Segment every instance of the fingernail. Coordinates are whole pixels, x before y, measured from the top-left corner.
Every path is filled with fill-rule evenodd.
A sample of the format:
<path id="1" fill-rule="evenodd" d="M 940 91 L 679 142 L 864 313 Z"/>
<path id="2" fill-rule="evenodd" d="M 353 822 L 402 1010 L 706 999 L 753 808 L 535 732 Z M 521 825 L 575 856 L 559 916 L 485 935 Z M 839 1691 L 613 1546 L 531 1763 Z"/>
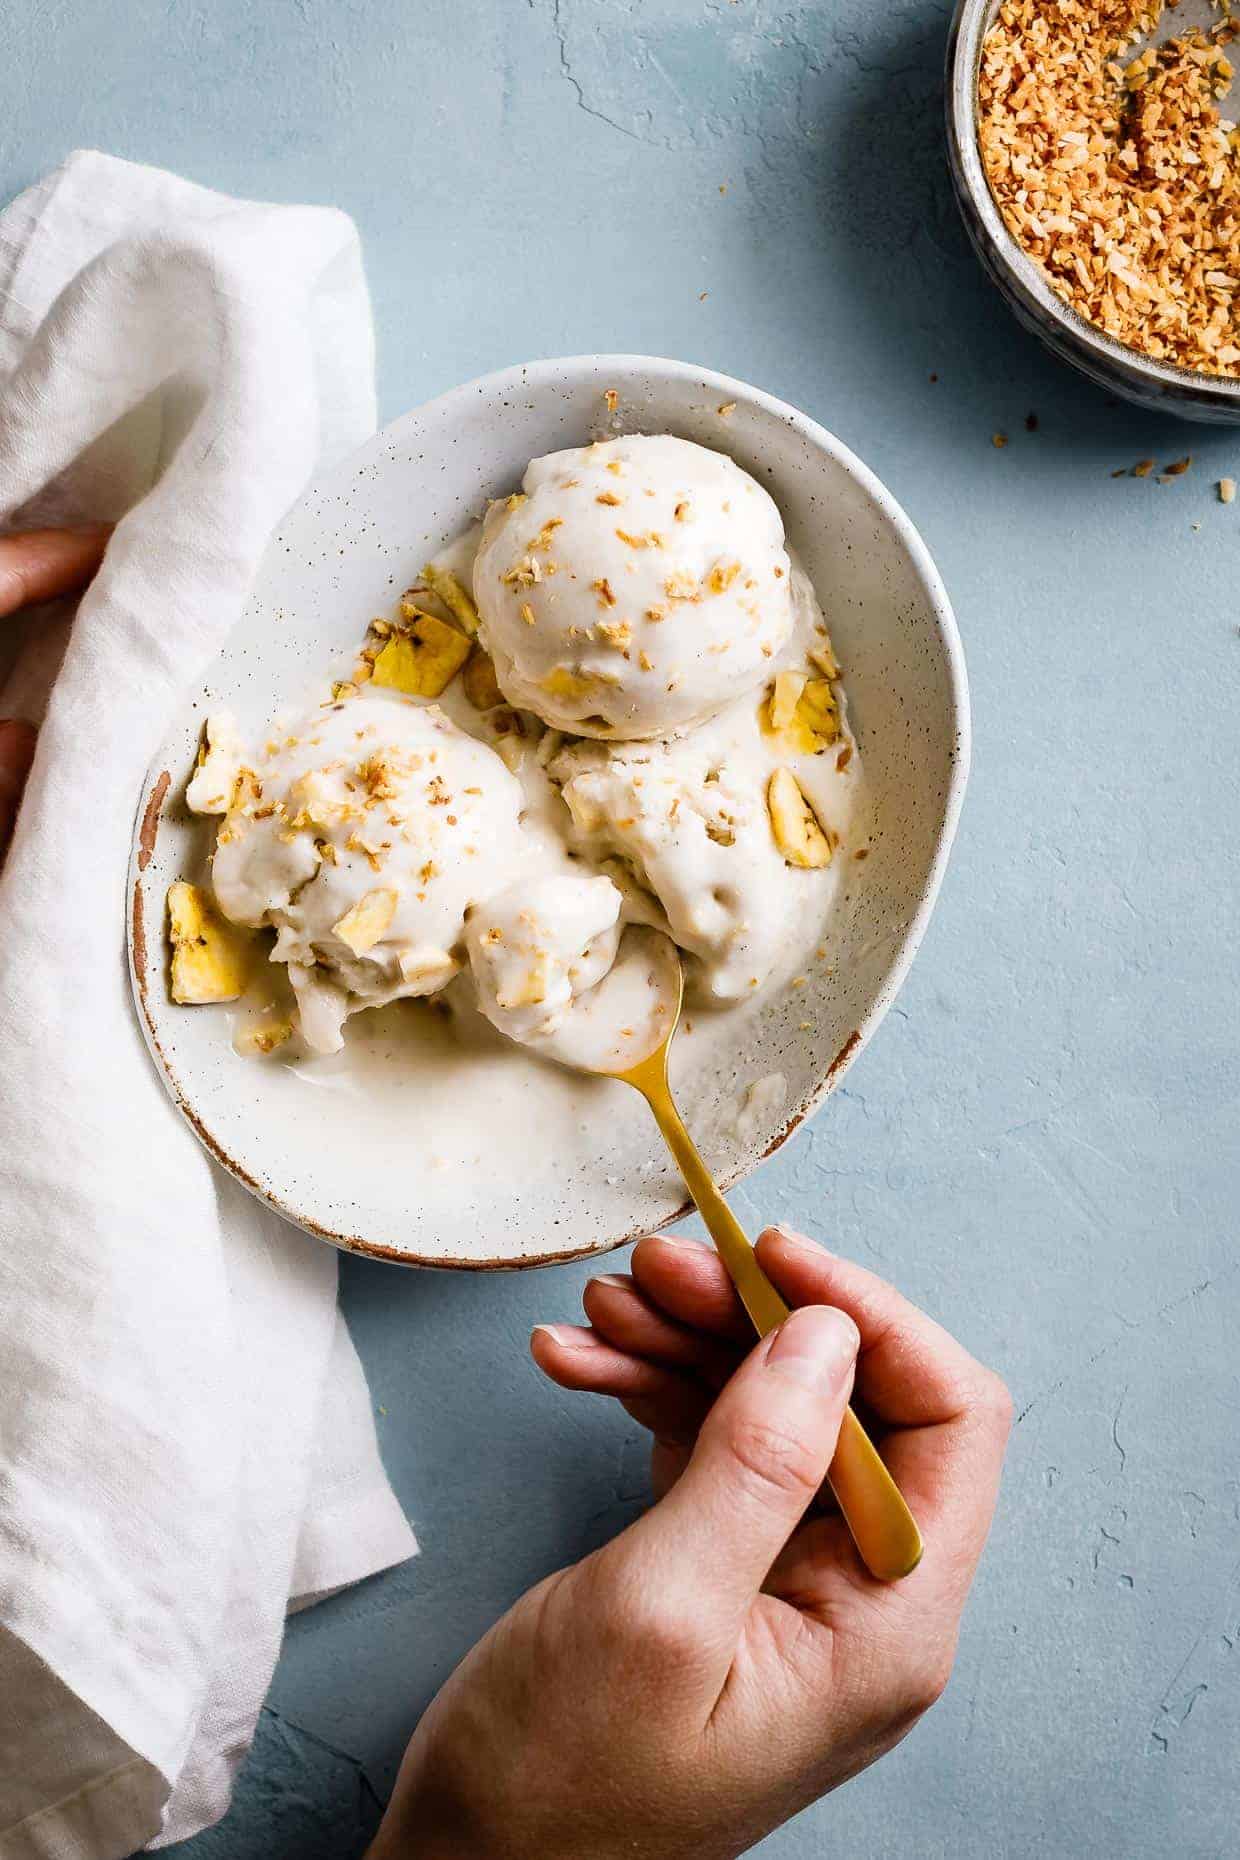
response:
<path id="1" fill-rule="evenodd" d="M 780 1222 L 773 1228 L 766 1231 L 776 1233 L 785 1243 L 812 1254 L 818 1259 L 832 1257 L 830 1251 L 820 1243 Z"/>
<path id="2" fill-rule="evenodd" d="M 691 1237 L 660 1233 L 650 1237 L 669 1246 L 680 1249 L 693 1249 L 702 1250 L 704 1243 Z"/>
<path id="3" fill-rule="evenodd" d="M 597 1285 L 603 1285 L 628 1290 L 630 1281 L 618 1275 L 608 1274 L 594 1276 L 589 1283 Z"/>
<path id="4" fill-rule="evenodd" d="M 581 1336 L 568 1328 L 550 1324 L 538 1324 L 533 1329 L 532 1336 L 542 1334 L 561 1347 L 569 1349 L 581 1348 Z"/>
<path id="5" fill-rule="evenodd" d="M 776 1332 L 766 1358 L 767 1368 L 805 1386 L 825 1391 L 836 1389 L 856 1357 L 860 1340 L 856 1325 L 845 1312 L 831 1306 L 806 1306 L 793 1311 Z"/>

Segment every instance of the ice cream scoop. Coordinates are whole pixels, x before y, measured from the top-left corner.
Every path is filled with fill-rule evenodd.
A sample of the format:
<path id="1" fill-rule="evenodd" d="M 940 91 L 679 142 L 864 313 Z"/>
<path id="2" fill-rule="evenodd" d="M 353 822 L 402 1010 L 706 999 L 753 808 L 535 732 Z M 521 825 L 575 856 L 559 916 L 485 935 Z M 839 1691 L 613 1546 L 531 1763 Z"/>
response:
<path id="1" fill-rule="evenodd" d="M 480 1011 L 503 1033 L 518 1043 L 537 1042 L 557 1033 L 575 1000 L 599 983 L 614 963 L 620 938 L 621 894 L 607 877 L 554 873 L 517 881 L 470 912 L 465 939 Z"/>
<path id="2" fill-rule="evenodd" d="M 498 683 L 511 703 L 570 733 L 621 740 L 673 736 L 692 728 L 762 681 L 795 620 L 781 513 L 768 493 L 728 456 L 671 435 L 635 435 L 537 458 L 526 471 L 522 492 L 491 506 L 474 563 L 474 592 L 484 642 L 493 659 Z"/>
<path id="3" fill-rule="evenodd" d="M 253 768 L 242 768 L 219 834 L 211 873 L 219 909 L 236 923 L 277 928 L 272 960 L 285 963 L 298 1001 L 302 1036 L 315 1051 L 338 1051 L 347 1014 L 403 996 L 427 995 L 446 985 L 461 964 L 465 916 L 471 905 L 506 883 L 520 858 L 521 787 L 492 750 L 460 731 L 439 708 L 383 692 L 367 690 L 320 709 L 271 740 Z"/>

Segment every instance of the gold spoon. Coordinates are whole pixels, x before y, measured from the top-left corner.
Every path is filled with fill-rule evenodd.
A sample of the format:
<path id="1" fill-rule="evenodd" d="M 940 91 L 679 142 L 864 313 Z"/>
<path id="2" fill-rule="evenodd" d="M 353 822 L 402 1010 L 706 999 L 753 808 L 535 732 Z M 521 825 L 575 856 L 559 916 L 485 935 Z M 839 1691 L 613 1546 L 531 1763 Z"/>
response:
<path id="1" fill-rule="evenodd" d="M 646 1099 L 758 1335 L 764 1336 L 789 1315 L 789 1309 L 759 1266 L 753 1247 L 712 1179 L 675 1106 L 668 1078 L 668 1053 L 681 1016 L 683 973 L 678 951 L 668 938 L 650 929 L 629 930 L 616 967 L 596 989 L 578 999 L 575 1013 L 555 1037 L 554 1056 L 563 1063 L 626 1082 Z M 919 1530 L 894 1480 L 851 1408 L 846 1413 L 827 1479 L 866 1567 L 879 1580 L 894 1581 L 913 1571 L 924 1549 Z M 617 1013 L 623 1024 L 616 1040 Z"/>

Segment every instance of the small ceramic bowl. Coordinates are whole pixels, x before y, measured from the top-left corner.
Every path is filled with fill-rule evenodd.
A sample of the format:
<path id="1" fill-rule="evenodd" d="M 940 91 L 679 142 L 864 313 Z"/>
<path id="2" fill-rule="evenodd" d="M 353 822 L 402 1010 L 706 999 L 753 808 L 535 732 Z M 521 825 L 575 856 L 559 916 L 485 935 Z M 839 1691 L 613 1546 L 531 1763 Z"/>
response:
<path id="1" fill-rule="evenodd" d="M 1009 233 L 989 189 L 978 145 L 978 78 L 983 41 L 1001 0 L 958 0 L 948 43 L 946 81 L 946 121 L 949 164 L 964 224 L 987 272 L 1018 319 L 1054 353 L 1106 389 L 1132 401 L 1196 421 L 1227 424 L 1240 422 L 1240 380 L 1209 376 L 1153 360 L 1115 340 L 1078 315 L 1053 292 L 1043 272 Z"/>
<path id="2" fill-rule="evenodd" d="M 169 1000 L 161 923 L 167 885 L 202 869 L 203 827 L 184 812 L 183 793 L 205 711 L 228 705 L 252 740 L 343 653 L 348 664 L 371 614 L 385 612 L 430 554 L 519 481 L 530 458 L 616 431 L 672 432 L 727 452 L 771 490 L 827 612 L 875 809 L 866 862 L 849 866 L 845 902 L 822 928 L 833 960 L 813 961 L 802 987 L 782 987 L 711 1031 L 701 1022 L 677 1037 L 673 1069 L 682 1111 L 723 1186 L 742 1179 L 824 1101 L 879 1023 L 899 988 L 929 918 L 956 826 L 969 762 L 969 719 L 963 656 L 947 597 L 923 543 L 889 493 L 846 447 L 801 412 L 743 383 L 684 363 L 625 355 L 532 362 L 464 385 L 399 419 L 311 486 L 275 535 L 242 622 L 163 744 L 140 801 L 130 888 L 130 955 L 141 1022 L 172 1096 L 211 1153 L 272 1207 L 327 1240 L 357 1252 L 409 1264 L 486 1268 L 533 1265 L 618 1245 L 683 1213 L 686 1198 L 643 1103 L 621 1084 L 563 1073 L 479 1033 L 463 1045 L 426 1018 L 382 1038 L 353 1021 L 345 1054 L 309 1066 L 235 1057 L 225 1010 L 176 1008 Z M 445 1159 L 426 1138 L 427 1090 L 459 1115 L 460 1154 Z M 751 1085 L 776 1075 L 783 1083 L 739 1117 Z M 422 1057 L 437 1039 L 442 1050 L 429 1084 Z"/>

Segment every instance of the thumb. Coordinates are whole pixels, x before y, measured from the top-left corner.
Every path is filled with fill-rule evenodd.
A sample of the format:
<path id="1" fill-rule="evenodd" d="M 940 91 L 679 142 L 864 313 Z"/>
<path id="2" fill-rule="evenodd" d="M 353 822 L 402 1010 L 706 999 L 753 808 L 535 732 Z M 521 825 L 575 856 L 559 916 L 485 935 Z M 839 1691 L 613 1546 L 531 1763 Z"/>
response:
<path id="1" fill-rule="evenodd" d="M 111 530 L 109 525 L 91 524 L 70 528 L 31 530 L 0 538 L 0 616 L 10 615 L 23 607 L 62 596 L 82 586 L 93 575 L 102 558 Z"/>
<path id="2" fill-rule="evenodd" d="M 860 1334 L 848 1314 L 829 1306 L 805 1306 L 794 1311 L 754 1349 L 721 1393 L 702 1427 L 689 1465 L 670 1493 L 627 1533 L 631 1556 L 648 1561 L 648 1581 L 692 1612 L 710 1640 L 730 1654 L 745 1614 L 776 1559 L 826 1477 L 852 1386 Z"/>

